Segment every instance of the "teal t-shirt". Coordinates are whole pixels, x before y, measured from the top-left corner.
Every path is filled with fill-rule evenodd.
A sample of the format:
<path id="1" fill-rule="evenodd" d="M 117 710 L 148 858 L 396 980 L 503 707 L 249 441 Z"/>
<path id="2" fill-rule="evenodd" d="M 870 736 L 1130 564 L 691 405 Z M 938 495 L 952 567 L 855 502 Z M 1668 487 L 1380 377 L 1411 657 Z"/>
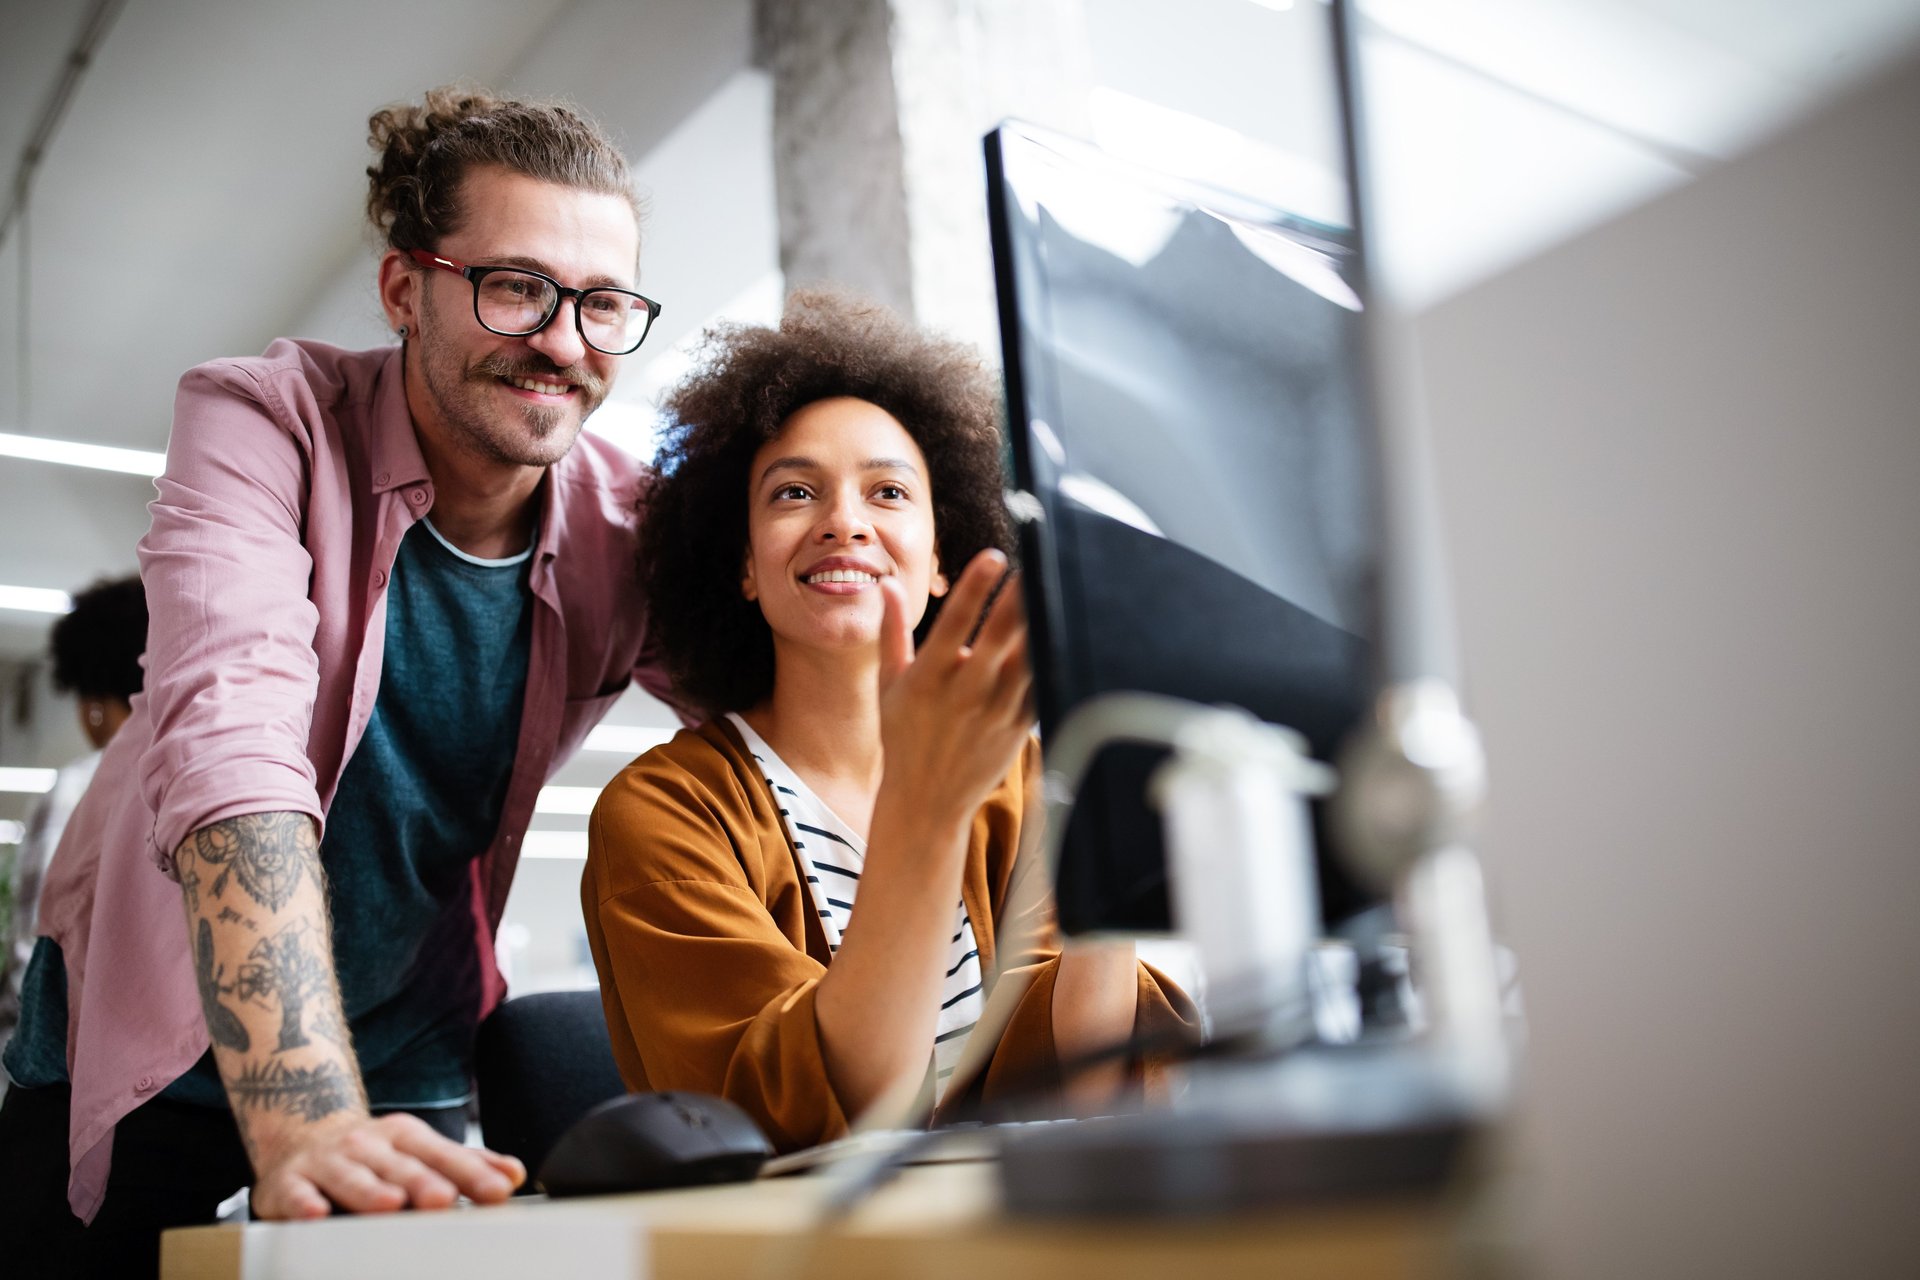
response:
<path id="1" fill-rule="evenodd" d="M 472 1044 L 479 1014 L 482 942 L 472 908 L 471 862 L 493 842 L 516 750 L 531 640 L 532 606 L 527 553 L 504 560 L 479 560 L 453 548 L 423 519 L 401 541 L 389 585 L 381 683 L 369 724 L 340 778 L 319 853 L 328 879 L 335 966 L 356 1053 L 372 1104 L 381 1109 L 459 1105 L 468 1097 Z M 42 938 L 26 975 L 21 1024 L 6 1053 L 7 1071 L 22 1085 L 64 1080 L 65 1008 L 64 969 L 57 946 Z M 165 1091 L 165 1096 L 212 1106 L 226 1105 L 211 1053 Z"/>

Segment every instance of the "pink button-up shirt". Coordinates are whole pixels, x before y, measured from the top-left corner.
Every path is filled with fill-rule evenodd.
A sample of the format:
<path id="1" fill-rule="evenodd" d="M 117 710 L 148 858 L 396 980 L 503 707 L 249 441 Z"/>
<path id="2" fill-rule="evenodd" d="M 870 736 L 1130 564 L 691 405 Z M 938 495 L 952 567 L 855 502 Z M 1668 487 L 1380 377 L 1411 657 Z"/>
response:
<path id="1" fill-rule="evenodd" d="M 387 586 L 400 539 L 435 501 L 406 403 L 399 349 L 354 352 L 283 338 L 258 358 L 217 361 L 191 370 L 180 382 L 166 468 L 139 553 L 150 613 L 145 686 L 70 822 L 44 891 L 41 929 L 62 946 L 69 983 L 68 1061 L 72 1084 L 69 1202 L 89 1222 L 104 1197 L 113 1126 L 188 1069 L 209 1047 L 171 854 L 191 831 L 246 813 L 292 810 L 323 822 L 341 774 L 371 714 L 380 682 Z M 634 577 L 636 505 L 645 469 L 613 447 L 585 434 L 544 479 L 530 580 L 535 615 L 518 748 L 497 833 L 472 867 L 472 898 L 486 1012 L 504 993 L 489 941 L 497 928 L 538 791 L 634 677 L 664 697 L 666 678 L 643 654 L 645 611 Z"/>

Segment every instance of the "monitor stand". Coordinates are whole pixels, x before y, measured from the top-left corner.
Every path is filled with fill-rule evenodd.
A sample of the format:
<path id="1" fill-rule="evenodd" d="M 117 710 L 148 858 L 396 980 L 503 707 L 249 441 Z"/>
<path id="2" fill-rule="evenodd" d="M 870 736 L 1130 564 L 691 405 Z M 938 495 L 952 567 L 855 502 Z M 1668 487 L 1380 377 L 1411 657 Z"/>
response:
<path id="1" fill-rule="evenodd" d="M 1320 931 L 1304 798 L 1327 787 L 1326 768 L 1306 758 L 1298 736 L 1230 708 L 1202 707 L 1152 695 L 1106 695 L 1077 711 L 1050 743 L 1047 831 L 1062 832 L 1075 786 L 1101 747 L 1117 740 L 1172 747 L 1173 757 L 1151 784 L 1166 824 L 1175 922 L 1196 948 L 1217 1030 L 1240 1030 L 1247 1050 L 1192 1065 L 1185 1087 L 1169 1108 L 1010 1135 L 1001 1166 L 1009 1211 L 1036 1215 L 1198 1214 L 1435 1189 L 1446 1181 L 1468 1139 L 1497 1114 L 1508 1092 L 1509 1060 L 1478 863 L 1460 837 L 1483 778 L 1478 739 L 1446 686 L 1421 681 L 1389 689 L 1341 765 L 1345 780 L 1334 805 L 1343 854 L 1359 874 L 1397 891 L 1421 974 L 1424 1027 L 1338 1045 L 1311 1043 L 1307 960 Z"/>

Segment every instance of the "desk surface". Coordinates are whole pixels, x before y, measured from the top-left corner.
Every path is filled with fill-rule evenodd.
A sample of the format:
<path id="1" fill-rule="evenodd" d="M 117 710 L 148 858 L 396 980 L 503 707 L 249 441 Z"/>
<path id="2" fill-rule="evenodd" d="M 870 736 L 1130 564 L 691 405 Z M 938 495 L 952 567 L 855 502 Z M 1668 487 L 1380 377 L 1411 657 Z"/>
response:
<path id="1" fill-rule="evenodd" d="M 930 1280 L 1054 1280 L 1088 1274 L 1107 1280 L 1163 1280 L 1180 1275 L 1371 1280 L 1440 1274 L 1446 1218 L 1439 1206 L 1383 1205 L 1295 1210 L 1282 1214 L 1188 1222 L 1027 1221 L 1003 1214 L 994 1165 L 983 1162 L 913 1167 L 831 1234 L 815 1235 L 812 1228 L 826 1183 L 817 1177 L 788 1178 L 723 1187 L 555 1202 L 529 1198 L 501 1206 L 289 1223 L 232 1224 L 174 1230 L 163 1238 L 162 1280 L 275 1280 L 439 1276 L 454 1280 L 522 1280 L 547 1275 L 665 1280 L 723 1276 L 758 1280 L 926 1278 Z"/>

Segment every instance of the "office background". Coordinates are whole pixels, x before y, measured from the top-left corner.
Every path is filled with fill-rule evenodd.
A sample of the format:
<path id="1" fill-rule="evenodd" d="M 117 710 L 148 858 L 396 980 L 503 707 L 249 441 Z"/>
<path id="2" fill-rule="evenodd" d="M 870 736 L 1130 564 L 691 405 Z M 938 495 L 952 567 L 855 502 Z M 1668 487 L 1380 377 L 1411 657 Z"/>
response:
<path id="1" fill-rule="evenodd" d="M 1431 566 L 1452 587 L 1468 703 L 1487 733 L 1495 792 L 1485 840 L 1498 915 L 1523 961 L 1537 1066 L 1520 1141 L 1549 1251 L 1569 1273 L 1624 1274 L 1712 1239 L 1771 1268 L 1847 1259 L 1844 1224 L 1892 1225 L 1917 1111 L 1889 1073 L 1920 1049 L 1900 942 L 1919 894 L 1917 683 L 1899 653 L 1916 631 L 1920 429 L 1915 426 L 1920 183 L 1908 143 L 1920 9 L 1912 0 L 1375 0 L 1361 5 L 1379 251 L 1406 442 L 1432 465 Z M 788 279 L 844 275 L 993 350 L 975 137 L 1006 109 L 1157 162 L 1305 203 L 1323 197 L 1315 0 L 861 0 L 809 5 L 747 0 L 420 0 L 406 4 L 132 0 L 117 6 L 0 248 L 0 434 L 153 453 L 164 449 L 174 381 L 187 366 L 295 333 L 357 347 L 385 342 L 362 208 L 366 115 L 446 80 L 577 99 L 622 140 L 651 199 L 641 283 L 667 310 L 590 429 L 647 453 L 654 402 L 714 320 L 772 320 Z M 115 455 L 126 471 L 0 455 L 0 770 L 48 770 L 82 751 L 71 706 L 47 685 L 43 645 L 58 593 L 134 568 L 152 464 Z M 672 721 L 636 692 L 559 778 L 537 817 L 502 938 L 518 991 L 590 980 L 576 915 L 585 812 L 600 784 Z M 0 162 L 21 158 L 95 3 L 8 4 L 0 47 Z M 808 111 L 849 78 L 870 89 L 871 137 L 807 136 Z M 2 773 L 0 847 L 17 837 L 39 773 Z M 822 178 L 880 157 L 896 180 L 868 192 Z"/>

